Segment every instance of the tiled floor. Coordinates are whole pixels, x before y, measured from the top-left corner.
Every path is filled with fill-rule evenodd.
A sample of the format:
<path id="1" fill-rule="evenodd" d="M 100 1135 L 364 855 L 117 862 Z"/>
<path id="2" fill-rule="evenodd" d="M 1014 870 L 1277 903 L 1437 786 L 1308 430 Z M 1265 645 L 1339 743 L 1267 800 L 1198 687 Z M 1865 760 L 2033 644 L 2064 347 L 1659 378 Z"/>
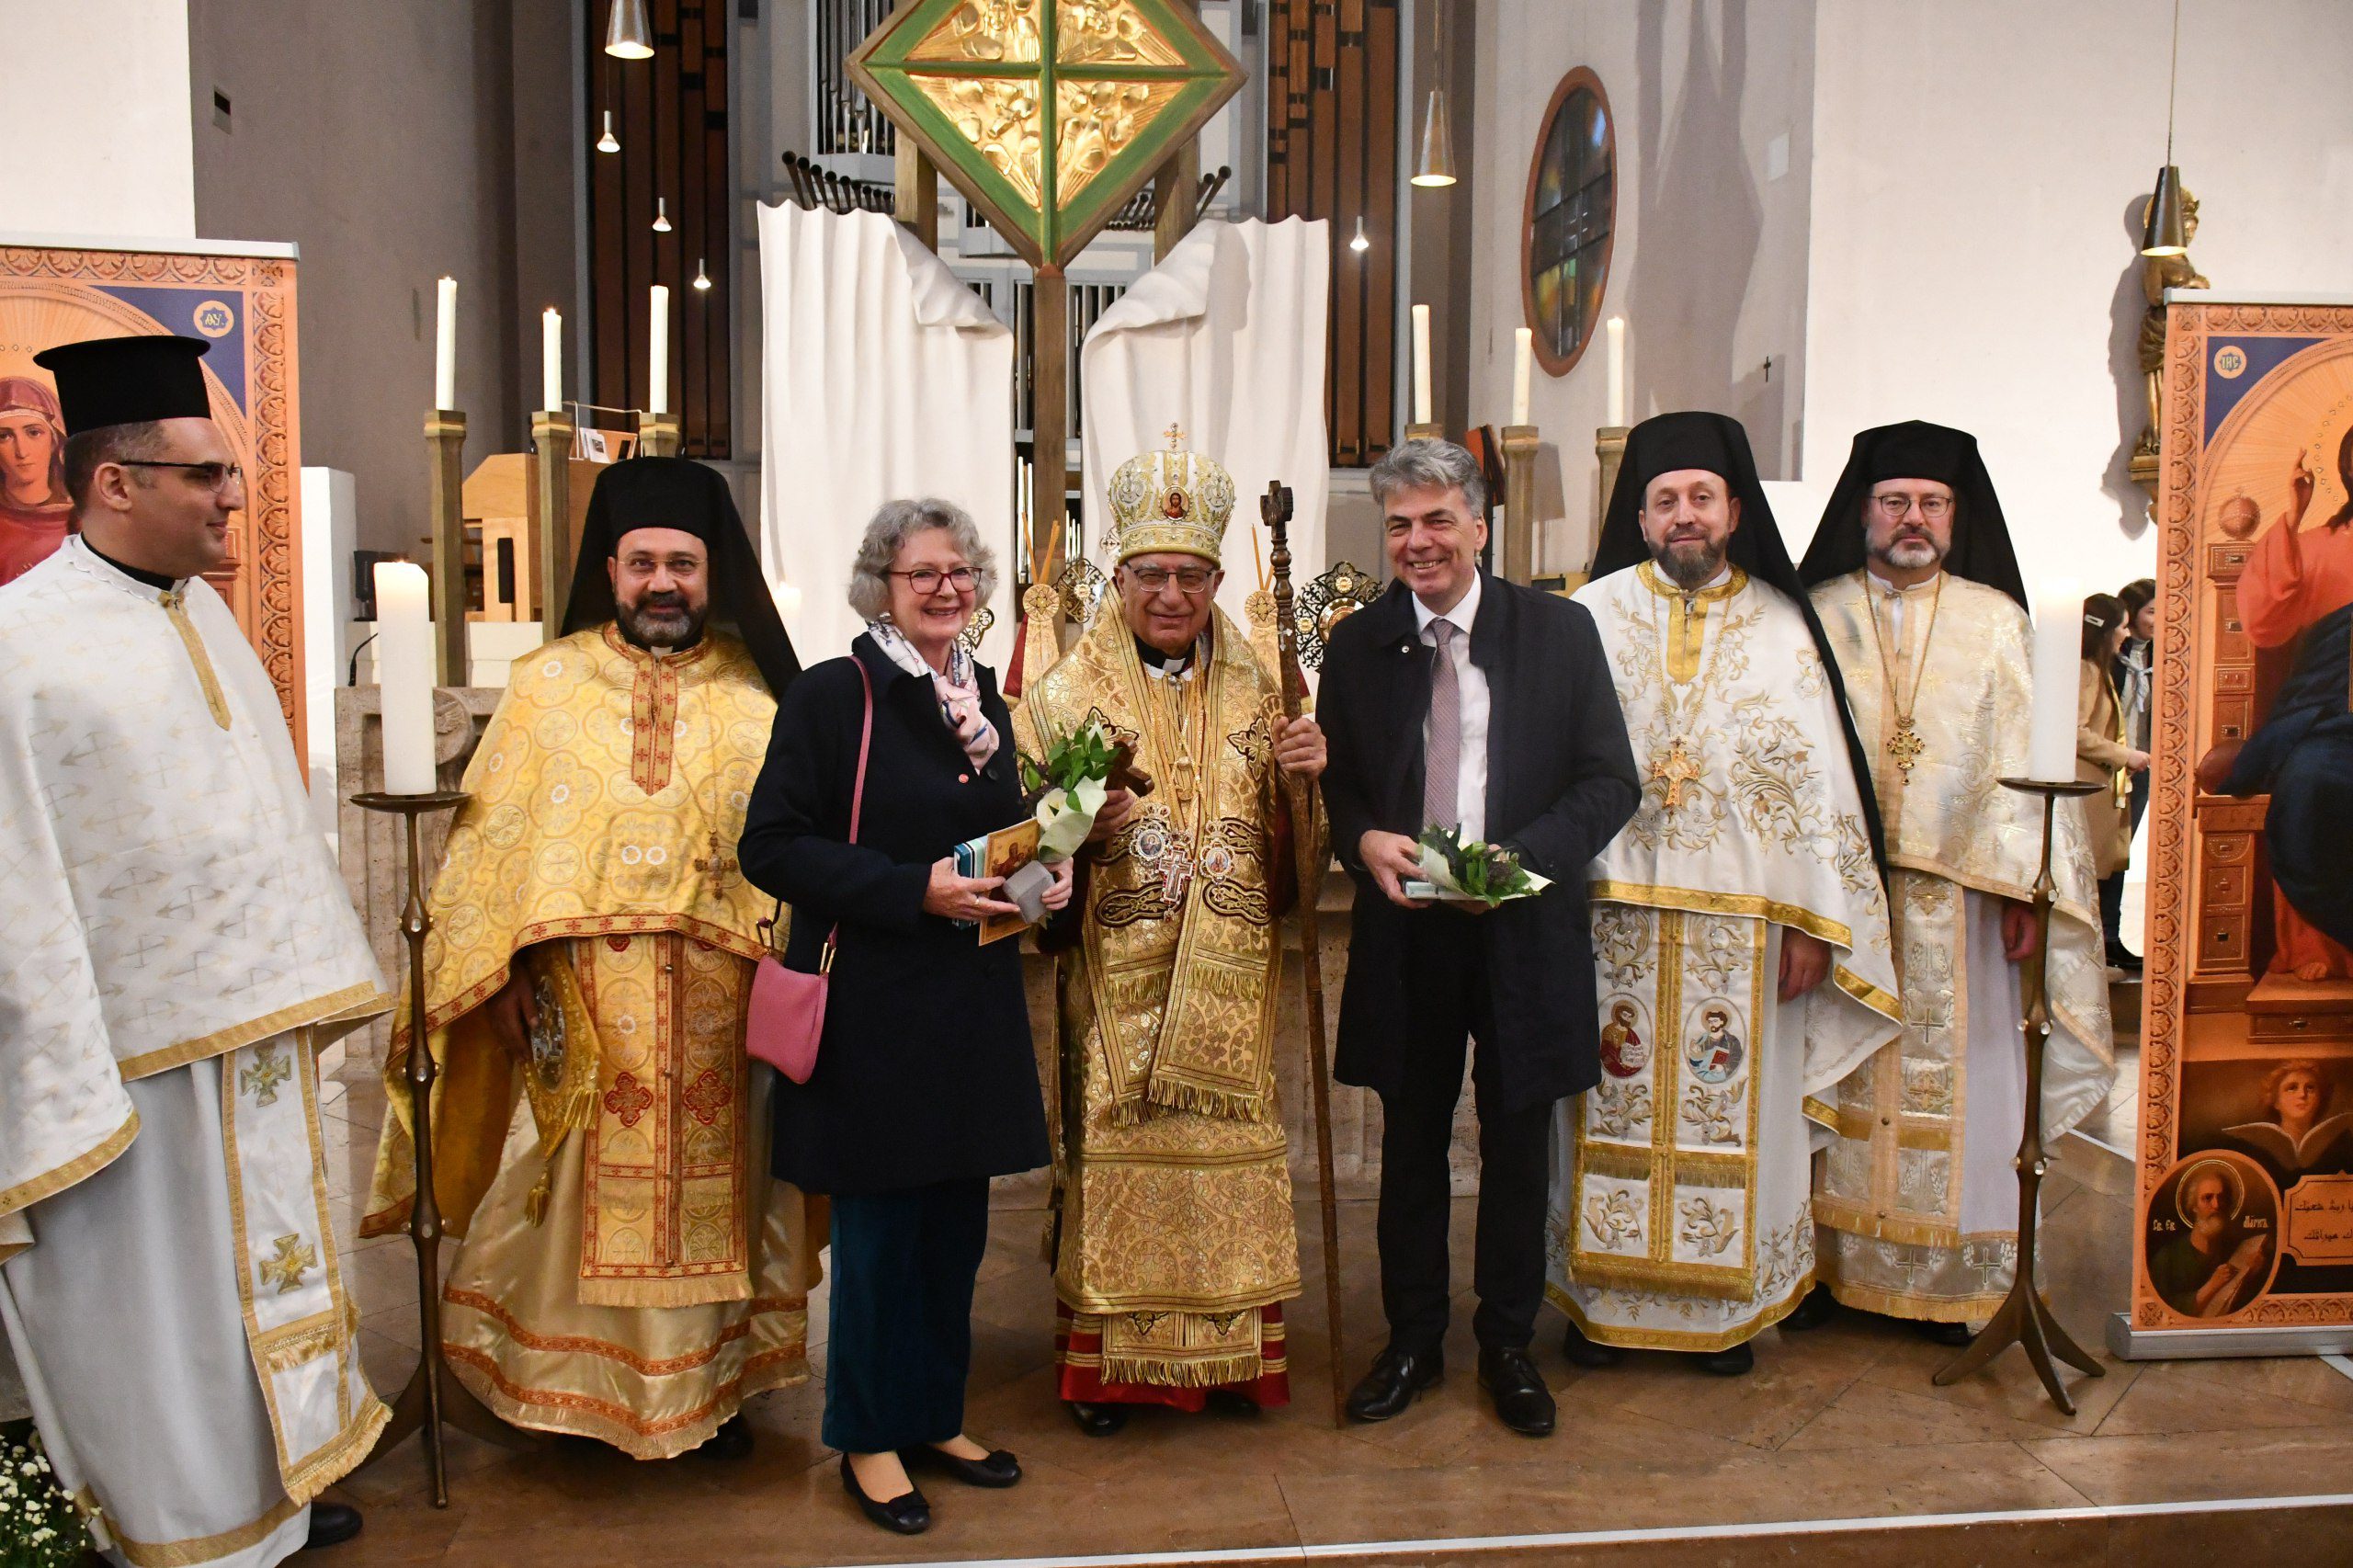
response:
<path id="1" fill-rule="evenodd" d="M 978 1290 L 969 1429 L 1020 1453 L 1029 1479 L 1002 1494 L 931 1483 L 936 1528 L 912 1541 L 883 1536 L 854 1515 L 818 1437 L 820 1381 L 755 1402 L 757 1450 L 748 1461 L 637 1464 L 591 1443 L 566 1440 L 517 1455 L 452 1435 L 452 1506 L 430 1508 L 414 1438 L 342 1489 L 368 1513 L 367 1532 L 333 1560 L 339 1568 L 382 1564 L 837 1563 L 1251 1549 L 1293 1557 L 1305 1545 L 2018 1510 L 2338 1493 L 2353 1483 L 2353 1381 L 2319 1359 L 2126 1365 L 2077 1386 L 2080 1413 L 2066 1418 L 2049 1404 L 2016 1350 L 1982 1376 L 1939 1390 L 1930 1376 L 1949 1354 L 1898 1327 L 1849 1315 L 1813 1335 L 1767 1334 L 1751 1377 L 1720 1381 L 1665 1355 L 1639 1355 L 1616 1370 L 1577 1372 L 1556 1354 L 1560 1320 L 1547 1311 L 1538 1357 L 1561 1402 L 1561 1430 L 1545 1442 L 1516 1437 L 1495 1422 L 1472 1380 L 1468 1300 L 1458 1312 L 1447 1383 L 1393 1423 L 1334 1431 L 1328 1420 L 1327 1342 L 1312 1235 L 1306 1295 L 1290 1312 L 1295 1405 L 1257 1418 L 1143 1412 L 1115 1439 L 1083 1437 L 1052 1400 L 1048 1368 L 1051 1295 L 1036 1253 L 1040 1214 L 1000 1209 Z M 2353 1561 L 2343 1512 L 1994 1521 L 1938 1535 L 1836 1532 L 1804 1538 L 1808 1563 L 1887 1562 L 2137 1562 L 2187 1557 L 2193 1539 L 2210 1539 L 2267 1566 Z M 2081 1342 L 2096 1346 L 2124 1290 L 2131 1176 L 2122 1161 L 2071 1138 L 2046 1188 L 2046 1262 L 2054 1305 Z M 356 1244 L 347 1237 L 364 1304 L 364 1353 L 380 1388 L 396 1390 L 415 1364 L 413 1255 L 404 1237 Z M 372 1159 L 381 1094 L 354 1062 L 326 1094 L 343 1224 Z M 1349 1374 L 1377 1348 L 1381 1330 L 1368 1205 L 1345 1209 Z M 1652 1540 L 1548 1553 L 1552 1561 L 1661 1563 L 1783 1561 L 1783 1543 Z M 1457 1206 L 1457 1277 L 1468 1285 L 1469 1204 Z M 813 1358 L 823 1378 L 823 1299 L 812 1312 Z"/>

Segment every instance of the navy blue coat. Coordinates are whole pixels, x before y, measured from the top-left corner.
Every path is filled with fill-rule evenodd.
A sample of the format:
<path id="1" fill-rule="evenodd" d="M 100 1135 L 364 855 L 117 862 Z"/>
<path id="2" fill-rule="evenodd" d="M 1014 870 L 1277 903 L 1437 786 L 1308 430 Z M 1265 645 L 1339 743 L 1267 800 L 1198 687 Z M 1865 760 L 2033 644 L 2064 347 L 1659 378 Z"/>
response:
<path id="1" fill-rule="evenodd" d="M 922 910 L 932 864 L 961 842 L 1014 824 L 1025 814 L 1014 762 L 1010 718 L 988 669 L 978 669 L 983 710 L 1003 740 L 986 767 L 974 768 L 940 714 L 929 682 L 901 670 L 864 634 L 847 657 L 824 662 L 795 678 L 780 702 L 738 854 L 746 878 L 791 907 L 787 967 L 813 971 L 827 930 L 841 924 L 818 1060 L 808 1085 L 778 1080 L 771 1163 L 775 1175 L 813 1193 L 871 1194 L 1038 1168 L 1051 1157 L 1016 940 L 978 946 L 975 933 Z M 858 844 L 847 841 L 864 699 L 853 658 L 867 668 L 876 693 L 873 733 Z"/>

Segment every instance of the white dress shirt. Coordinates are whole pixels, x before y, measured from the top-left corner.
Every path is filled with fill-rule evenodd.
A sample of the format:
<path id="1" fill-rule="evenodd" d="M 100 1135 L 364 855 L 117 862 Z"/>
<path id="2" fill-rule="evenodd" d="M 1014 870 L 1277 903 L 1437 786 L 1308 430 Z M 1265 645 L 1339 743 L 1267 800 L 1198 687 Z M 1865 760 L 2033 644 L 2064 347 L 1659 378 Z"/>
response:
<path id="1" fill-rule="evenodd" d="M 1457 675 L 1461 729 L 1457 792 L 1457 812 L 1464 842 L 1484 840 L 1487 795 L 1487 755 L 1490 693 L 1484 675 L 1470 659 L 1470 637 L 1482 597 L 1482 578 L 1476 574 L 1462 598 L 1441 617 L 1429 609 L 1417 596 L 1412 601 L 1418 634 L 1426 647 L 1438 645 L 1431 626 L 1436 619 L 1444 619 L 1459 629 L 1449 652 Z M 1428 747 L 1428 717 L 1424 722 L 1425 756 Z"/>

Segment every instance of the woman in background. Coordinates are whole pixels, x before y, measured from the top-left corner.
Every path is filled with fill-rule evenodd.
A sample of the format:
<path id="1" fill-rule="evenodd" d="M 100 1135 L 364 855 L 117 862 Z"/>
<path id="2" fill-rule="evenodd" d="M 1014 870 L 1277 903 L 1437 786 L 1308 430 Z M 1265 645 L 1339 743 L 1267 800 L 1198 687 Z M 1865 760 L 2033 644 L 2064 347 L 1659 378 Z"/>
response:
<path id="1" fill-rule="evenodd" d="M 2101 911 L 2109 966 L 2130 972 L 2142 968 L 2141 959 L 2122 947 L 2118 933 L 2124 868 L 2129 855 L 2131 778 L 2146 772 L 2149 753 L 2127 744 L 2122 706 L 2111 671 L 2129 631 L 2126 608 L 2119 597 L 2103 594 L 2089 597 L 2084 604 L 2078 712 L 2078 781 L 2105 783 L 2109 788 L 2086 799 L 2086 816 L 2100 887 Z"/>

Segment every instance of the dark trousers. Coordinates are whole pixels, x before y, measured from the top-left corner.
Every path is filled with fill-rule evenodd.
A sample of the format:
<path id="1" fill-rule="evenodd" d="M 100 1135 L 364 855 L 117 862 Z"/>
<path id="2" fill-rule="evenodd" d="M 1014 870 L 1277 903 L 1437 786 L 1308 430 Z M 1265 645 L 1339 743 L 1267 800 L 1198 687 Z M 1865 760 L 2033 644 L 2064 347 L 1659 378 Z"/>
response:
<path id="1" fill-rule="evenodd" d="M 1551 1102 L 1507 1109 L 1494 1105 L 1494 1027 L 1482 917 L 1438 908 L 1415 916 L 1403 1083 L 1382 1097 L 1384 1123 L 1378 1230 L 1383 1302 L 1393 1346 L 1420 1352 L 1437 1348 L 1447 1332 L 1449 1297 L 1449 1148 L 1462 1079 L 1466 1036 L 1472 1040 L 1472 1074 L 1478 1112 L 1481 1168 L 1472 1280 L 1479 1301 L 1472 1326 L 1482 1347 L 1526 1348 L 1542 1300 Z"/>
<path id="2" fill-rule="evenodd" d="M 848 1452 L 875 1453 L 948 1440 L 961 1433 L 971 1349 L 970 1317 L 975 1278 L 987 1244 L 989 1182 L 979 1176 L 881 1194 L 832 1198 L 832 1270 L 826 1395 L 821 1438 L 827 1447 Z"/>
<path id="3" fill-rule="evenodd" d="M 2112 950 L 2120 945 L 2122 893 L 2126 872 L 2120 870 L 2099 881 L 2098 891 L 2103 931 L 2108 947 Z M 2150 770 L 2144 769 L 2131 777 L 2128 831 L 2136 832 L 2148 805 L 2151 792 Z M 2136 952 L 2143 950 L 2146 939 L 2144 935 L 2129 947 Z"/>

